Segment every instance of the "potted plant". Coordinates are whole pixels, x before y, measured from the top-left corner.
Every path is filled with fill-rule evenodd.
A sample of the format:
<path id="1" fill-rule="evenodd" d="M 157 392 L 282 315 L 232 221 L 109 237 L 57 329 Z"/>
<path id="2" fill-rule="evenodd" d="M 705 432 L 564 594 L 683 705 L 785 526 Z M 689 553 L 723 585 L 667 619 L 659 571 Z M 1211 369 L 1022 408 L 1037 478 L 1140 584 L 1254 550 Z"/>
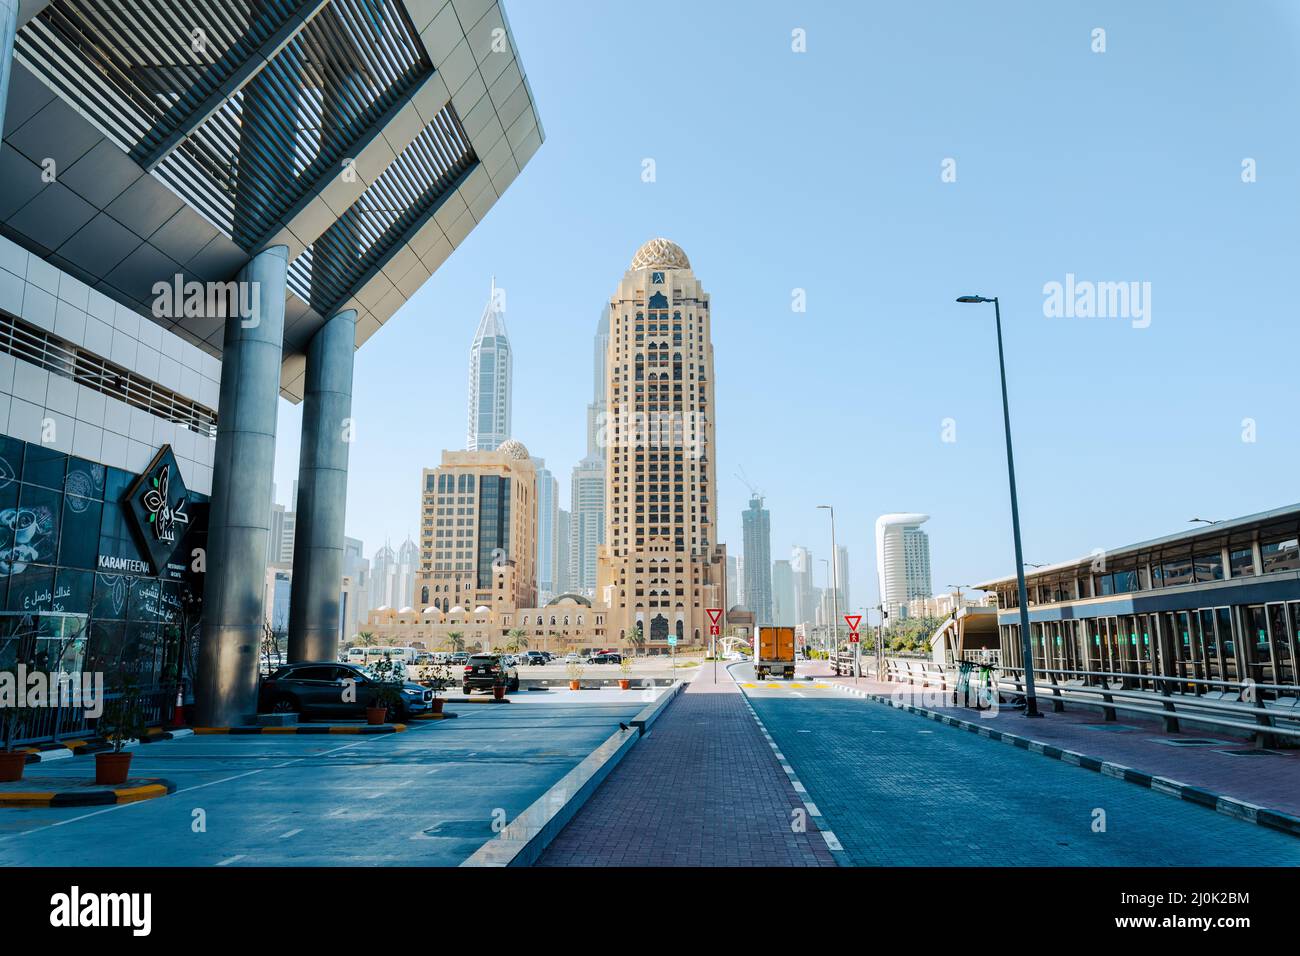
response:
<path id="1" fill-rule="evenodd" d="M 621 690 L 628 690 L 630 687 L 630 674 L 633 663 L 632 657 L 628 655 L 621 656 L 619 667 L 622 675 L 619 679 L 618 683 Z"/>
<path id="2" fill-rule="evenodd" d="M 28 755 L 27 750 L 14 750 L 14 743 L 30 716 L 29 709 L 13 704 L 0 705 L 0 782 L 16 782 L 22 778 Z M 14 668 L 0 669 L 0 674 L 14 675 Z M 18 687 L 16 680 L 11 686 Z"/>
<path id="3" fill-rule="evenodd" d="M 583 674 L 584 668 L 581 662 L 577 661 L 573 661 L 566 664 L 566 672 L 569 678 L 569 684 L 570 690 L 576 691 L 581 689 L 581 678 Z"/>
<path id="4" fill-rule="evenodd" d="M 101 785 L 116 785 L 124 783 L 128 776 L 132 754 L 124 749 L 127 742 L 142 739 L 147 728 L 144 716 L 138 679 L 131 675 L 123 675 L 106 698 L 103 711 L 96 725 L 97 733 L 111 745 L 111 751 L 96 753 L 95 783 Z"/>
<path id="5" fill-rule="evenodd" d="M 507 687 L 507 683 L 503 666 L 497 668 L 498 669 L 494 679 L 492 690 L 493 698 L 499 701 L 504 699 Z"/>
<path id="6" fill-rule="evenodd" d="M 366 708 L 367 723 L 372 726 L 384 724 L 389 718 L 389 714 L 400 704 L 404 675 L 402 666 L 387 654 L 381 659 L 371 666 L 369 675 L 374 686 L 373 696 Z"/>

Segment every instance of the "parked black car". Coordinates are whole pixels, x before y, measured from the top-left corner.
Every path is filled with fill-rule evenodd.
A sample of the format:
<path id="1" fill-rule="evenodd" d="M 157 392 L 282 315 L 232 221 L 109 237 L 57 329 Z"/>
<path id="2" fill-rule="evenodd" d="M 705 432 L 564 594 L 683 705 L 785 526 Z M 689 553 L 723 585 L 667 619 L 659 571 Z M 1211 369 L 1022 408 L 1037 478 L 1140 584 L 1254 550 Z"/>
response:
<path id="1" fill-rule="evenodd" d="M 530 650 L 521 658 L 521 662 L 533 666 L 538 666 L 545 665 L 549 659 L 549 655 L 542 651 Z"/>
<path id="2" fill-rule="evenodd" d="M 600 653 L 592 656 L 590 660 L 591 664 L 621 664 L 622 660 L 621 654 L 617 653 Z"/>
<path id="3" fill-rule="evenodd" d="M 333 662 L 297 662 L 282 666 L 262 680 L 259 691 L 259 712 L 296 713 L 306 717 L 364 717 L 366 708 L 376 699 L 376 682 L 359 666 Z M 430 709 L 434 691 L 412 681 L 403 681 L 401 703 L 390 709 L 390 718 L 400 718 L 424 712 Z M 356 681 L 355 693 L 348 693 L 348 681 Z"/>
<path id="4" fill-rule="evenodd" d="M 500 680 L 504 681 L 508 691 L 517 691 L 520 685 L 517 666 L 503 661 L 501 656 L 489 654 L 475 654 L 470 657 L 465 667 L 462 681 L 464 694 L 469 695 L 476 689 L 490 690 Z"/>

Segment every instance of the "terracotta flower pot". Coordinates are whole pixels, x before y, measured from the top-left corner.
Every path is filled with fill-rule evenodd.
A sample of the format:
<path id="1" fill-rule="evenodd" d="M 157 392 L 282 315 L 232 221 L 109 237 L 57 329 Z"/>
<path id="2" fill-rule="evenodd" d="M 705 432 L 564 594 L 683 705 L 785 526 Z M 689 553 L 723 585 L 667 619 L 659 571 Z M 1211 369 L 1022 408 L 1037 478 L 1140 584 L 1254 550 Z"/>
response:
<path id="1" fill-rule="evenodd" d="M 504 699 L 506 691 L 506 687 L 503 685 L 494 685 L 492 689 L 494 700 L 500 700 Z"/>
<path id="2" fill-rule="evenodd" d="M 366 708 L 366 716 L 368 725 L 381 725 L 385 723 L 387 718 L 387 707 L 370 707 Z"/>
<path id="3" fill-rule="evenodd" d="M 570 690 L 575 691 L 580 690 L 580 681 L 575 679 L 569 682 L 569 686 Z"/>
<path id="4" fill-rule="evenodd" d="M 626 678 L 620 678 L 618 682 L 621 690 L 628 690 L 630 687 L 630 679 Z"/>
<path id="5" fill-rule="evenodd" d="M 120 752 L 106 752 L 95 754 L 96 764 L 95 782 L 99 785 L 120 785 L 127 780 L 132 756 L 132 752 L 126 751 Z"/>
<path id="6" fill-rule="evenodd" d="M 437 715 L 443 713 L 444 700 L 441 698 L 434 698 L 431 702 L 431 706 L 430 713 Z"/>
<path id="7" fill-rule="evenodd" d="M 0 782 L 15 782 L 21 780 L 28 755 L 25 751 L 15 751 L 13 752 L 0 752 Z"/>

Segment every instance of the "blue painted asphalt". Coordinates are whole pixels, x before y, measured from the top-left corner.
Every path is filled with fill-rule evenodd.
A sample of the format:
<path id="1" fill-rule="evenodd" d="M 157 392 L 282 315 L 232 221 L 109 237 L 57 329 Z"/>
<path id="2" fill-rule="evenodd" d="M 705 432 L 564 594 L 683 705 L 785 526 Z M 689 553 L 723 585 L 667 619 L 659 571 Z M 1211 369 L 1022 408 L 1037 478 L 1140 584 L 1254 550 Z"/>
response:
<path id="1" fill-rule="evenodd" d="M 646 705 L 640 694 L 612 695 L 592 691 L 586 698 L 564 694 L 527 694 L 511 705 L 452 704 L 458 719 L 412 723 L 405 733 L 371 736 L 197 736 L 147 745 L 134 751 L 132 776 L 170 778 L 179 792 L 161 799 L 94 810 L 0 809 L 0 865 L 105 866 L 457 865 L 523 810 Z M 93 776 L 93 758 L 73 758 L 40 765 L 40 776 Z"/>
<path id="2" fill-rule="evenodd" d="M 806 680 L 798 691 L 772 685 L 746 689 L 753 707 L 854 864 L 878 866 L 1184 866 L 1300 865 L 1300 839 L 1234 819 L 1184 801 L 924 719 L 893 708 L 826 689 L 817 691 Z M 1103 819 L 1104 831 L 1093 829 Z"/>

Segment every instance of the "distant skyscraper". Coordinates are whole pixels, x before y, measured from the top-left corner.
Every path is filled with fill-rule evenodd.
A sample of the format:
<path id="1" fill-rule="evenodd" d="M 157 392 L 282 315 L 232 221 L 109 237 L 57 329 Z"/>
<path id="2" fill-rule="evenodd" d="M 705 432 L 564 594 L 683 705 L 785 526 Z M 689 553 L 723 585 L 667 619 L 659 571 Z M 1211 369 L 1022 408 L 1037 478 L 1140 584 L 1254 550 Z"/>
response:
<path id="1" fill-rule="evenodd" d="M 818 603 L 817 589 L 813 577 L 813 556 L 810 550 L 801 546 L 795 546 L 792 550 L 791 557 L 794 591 L 794 608 L 795 624 L 811 625 L 816 623 Z"/>
<path id="2" fill-rule="evenodd" d="M 836 547 L 836 583 L 838 587 L 841 611 L 847 614 L 851 610 L 849 584 L 850 574 L 848 550 L 846 546 L 841 545 Z"/>
<path id="3" fill-rule="evenodd" d="M 558 594 L 569 593 L 572 589 L 570 578 L 571 520 L 571 511 L 559 508 L 556 539 L 558 543 L 558 556 L 555 588 Z"/>
<path id="4" fill-rule="evenodd" d="M 570 517 L 568 544 L 568 590 L 591 597 L 595 596 L 599 548 L 605 541 L 606 532 L 605 451 L 606 440 L 603 434 L 608 384 L 609 305 L 602 308 L 593 342 L 593 399 L 587 410 L 587 454 L 574 468 L 571 476 Z"/>
<path id="5" fill-rule="evenodd" d="M 345 536 L 344 544 L 343 575 L 347 582 L 343 595 L 344 599 L 341 604 L 341 640 L 347 640 L 357 633 L 370 609 L 369 588 L 369 561 L 363 557 L 363 541 Z"/>
<path id="6" fill-rule="evenodd" d="M 559 506 L 558 483 L 552 473 L 546 468 L 544 459 L 532 458 L 536 474 L 537 518 L 537 554 L 536 567 L 539 603 L 544 604 L 560 593 L 557 586 L 559 567 Z"/>
<path id="7" fill-rule="evenodd" d="M 467 441 L 467 450 L 494 450 L 511 436 L 512 352 L 508 341 L 504 319 L 504 290 L 497 290 L 493 279 L 489 302 L 483 313 L 471 347 L 469 381 L 469 407 Z"/>
<path id="8" fill-rule="evenodd" d="M 792 626 L 796 623 L 795 616 L 795 601 L 794 580 L 791 561 L 787 560 L 776 560 L 772 566 L 773 624 L 780 626 Z"/>
<path id="9" fill-rule="evenodd" d="M 392 600 L 394 578 L 397 573 L 397 561 L 396 554 L 390 545 L 386 544 L 374 554 L 371 564 L 371 586 L 370 599 L 374 607 L 385 607 L 396 608 Z"/>
<path id="10" fill-rule="evenodd" d="M 728 555 L 726 563 L 726 579 L 727 601 L 731 606 L 743 605 L 745 596 L 741 593 L 739 581 L 739 563 L 737 555 Z"/>
<path id="11" fill-rule="evenodd" d="M 597 569 L 599 550 L 605 541 L 605 465 L 600 457 L 587 456 L 573 469 L 571 481 L 571 506 L 569 560 L 569 588 L 588 597 L 594 597 L 597 584 Z"/>
<path id="12" fill-rule="evenodd" d="M 770 544 L 770 512 L 763 507 L 763 498 L 754 494 L 750 500 L 748 509 L 742 512 L 744 569 L 744 605 L 755 613 L 755 623 L 761 625 L 773 623 L 773 613 Z"/>
<path id="13" fill-rule="evenodd" d="M 594 339 L 593 372 L 593 401 L 588 405 L 587 426 L 587 457 L 604 460 L 606 444 L 602 432 L 606 418 L 608 378 L 609 311 L 607 304 L 602 310 Z"/>
<path id="14" fill-rule="evenodd" d="M 916 513 L 886 514 L 877 519 L 875 528 L 877 565 L 882 601 L 892 623 L 905 615 L 907 602 L 911 599 L 929 597 L 933 594 L 928 536 L 919 526 L 930 519 L 928 515 Z"/>

